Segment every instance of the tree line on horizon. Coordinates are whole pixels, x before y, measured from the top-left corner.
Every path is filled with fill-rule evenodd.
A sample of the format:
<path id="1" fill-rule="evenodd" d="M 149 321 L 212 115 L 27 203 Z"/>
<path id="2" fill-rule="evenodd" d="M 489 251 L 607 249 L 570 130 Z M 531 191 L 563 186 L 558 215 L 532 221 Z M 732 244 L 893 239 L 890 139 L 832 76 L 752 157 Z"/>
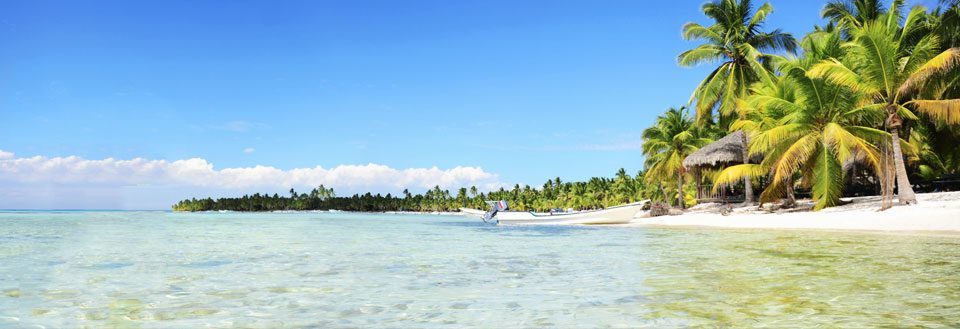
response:
<path id="1" fill-rule="evenodd" d="M 291 188 L 288 195 L 260 193 L 232 198 L 193 198 L 180 201 L 172 206 L 173 211 L 210 211 L 229 210 L 233 211 L 334 210 L 374 212 L 395 211 L 418 211 L 422 212 L 445 211 L 455 211 L 461 208 L 488 209 L 485 201 L 506 200 L 512 210 L 527 211 L 549 211 L 553 209 L 596 209 L 638 201 L 649 195 L 658 195 L 657 191 L 647 191 L 658 186 L 646 184 L 642 171 L 631 176 L 622 167 L 613 178 L 596 177 L 580 182 L 564 182 L 559 178 L 548 180 L 539 188 L 516 184 L 510 189 L 501 188 L 493 191 L 483 192 L 475 186 L 459 188 L 453 191 L 436 186 L 420 194 L 413 194 L 406 189 L 398 195 L 365 193 L 344 197 L 337 196 L 334 190 L 321 185 L 307 193 L 299 193 Z"/>

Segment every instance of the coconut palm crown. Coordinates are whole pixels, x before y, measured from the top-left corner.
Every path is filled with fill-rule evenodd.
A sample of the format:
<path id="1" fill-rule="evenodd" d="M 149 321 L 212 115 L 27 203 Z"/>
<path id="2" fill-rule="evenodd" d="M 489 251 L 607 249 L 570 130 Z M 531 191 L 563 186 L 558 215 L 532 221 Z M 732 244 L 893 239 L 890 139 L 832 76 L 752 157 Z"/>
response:
<path id="1" fill-rule="evenodd" d="M 646 178 L 650 180 L 673 176 L 677 178 L 678 205 L 682 208 L 684 204 L 683 193 L 683 176 L 686 171 L 682 164 L 683 159 L 703 146 L 710 143 L 710 139 L 703 136 L 703 130 L 697 126 L 692 118 L 688 115 L 685 106 L 678 109 L 671 108 L 657 118 L 656 123 L 651 127 L 644 130 L 642 134 L 643 139 L 642 150 L 646 158 L 645 165 L 647 169 Z"/>
<path id="2" fill-rule="evenodd" d="M 877 19 L 866 23 L 862 28 L 853 31 L 853 40 L 843 45 L 847 50 L 847 55 L 840 59 L 829 59 L 811 68 L 810 74 L 850 88 L 866 95 L 871 104 L 886 109 L 886 127 L 891 134 L 891 144 L 899 200 L 903 205 L 917 202 L 906 172 L 899 132 L 904 119 L 917 120 L 914 110 L 924 114 L 930 118 L 950 124 L 960 123 L 960 99 L 925 99 L 918 97 L 925 84 L 934 77 L 939 77 L 952 72 L 960 63 L 960 48 L 953 48 L 940 52 L 937 34 L 927 33 L 915 39 L 916 31 L 927 28 L 925 7 L 917 6 L 912 9 L 901 25 L 899 11 L 891 10 Z"/>
<path id="3" fill-rule="evenodd" d="M 751 154 L 764 154 L 764 160 L 759 164 L 746 164 L 727 168 L 718 175 L 717 186 L 735 183 L 742 177 L 769 175 L 770 181 L 761 197 L 761 202 L 769 202 L 791 192 L 795 177 L 800 177 L 800 185 L 811 188 L 816 210 L 839 204 L 843 189 L 844 174 L 843 164 L 852 161 L 862 162 L 875 171 L 879 171 L 881 154 L 878 146 L 890 137 L 886 132 L 872 127 L 884 118 L 883 108 L 869 104 L 860 107 L 862 96 L 854 89 L 811 74 L 810 70 L 820 59 L 841 54 L 840 37 L 837 33 L 812 33 L 804 42 L 804 58 L 778 60 L 779 71 L 784 73 L 771 85 L 756 84 L 744 107 L 755 109 L 757 118 L 739 120 L 734 125 L 753 132 L 750 147 Z"/>
<path id="4" fill-rule="evenodd" d="M 734 104 L 736 98 L 745 96 L 751 84 L 758 81 L 772 79 L 772 74 L 766 65 L 767 57 L 766 51 L 786 50 L 791 53 L 795 52 L 797 44 L 793 36 L 778 29 L 768 32 L 762 30 L 763 23 L 773 11 L 772 5 L 765 3 L 753 13 L 751 0 L 716 0 L 703 5 L 702 12 L 715 22 L 708 27 L 693 22 L 683 25 L 682 34 L 686 40 L 699 40 L 705 43 L 679 54 L 678 63 L 682 66 L 694 66 L 707 63 L 721 63 L 695 89 L 690 101 L 696 103 L 697 120 L 704 121 L 712 117 L 714 109 L 718 110 L 719 121 L 724 128 L 735 113 Z"/>

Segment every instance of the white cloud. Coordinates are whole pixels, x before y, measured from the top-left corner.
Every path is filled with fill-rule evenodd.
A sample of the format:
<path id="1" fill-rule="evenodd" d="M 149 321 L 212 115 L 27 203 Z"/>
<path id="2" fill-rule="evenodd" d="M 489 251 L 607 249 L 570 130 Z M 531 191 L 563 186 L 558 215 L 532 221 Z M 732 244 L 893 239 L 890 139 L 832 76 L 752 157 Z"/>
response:
<path id="1" fill-rule="evenodd" d="M 88 160 L 77 156 L 16 158 L 12 153 L 0 151 L 0 195 L 17 195 L 28 202 L 30 198 L 44 198 L 43 194 L 33 195 L 29 192 L 41 187 L 46 191 L 58 190 L 85 191 L 122 191 L 110 195 L 122 195 L 134 190 L 143 193 L 142 198 L 148 198 L 152 190 L 163 189 L 166 195 L 175 195 L 174 191 L 183 191 L 177 198 L 204 197 L 197 191 L 217 191 L 227 195 L 271 191 L 282 192 L 289 188 L 310 188 L 322 184 L 335 189 L 342 195 L 369 191 L 376 193 L 396 193 L 406 188 L 412 191 L 421 191 L 438 185 L 446 189 L 475 185 L 483 190 L 491 190 L 506 185 L 499 181 L 499 176 L 485 171 L 481 168 L 460 166 L 443 170 L 437 167 L 398 169 L 379 164 L 341 165 L 332 168 L 316 167 L 284 170 L 269 166 L 240 167 L 218 169 L 205 159 L 197 158 L 172 161 L 137 158 L 127 160 L 115 159 Z M 150 207 L 164 208 L 177 199 L 146 201 Z M 0 208 L 19 207 L 0 200 Z"/>
<path id="2" fill-rule="evenodd" d="M 249 154 L 255 152 L 255 148 L 249 147 L 243 149 L 243 153 L 245 153 Z"/>

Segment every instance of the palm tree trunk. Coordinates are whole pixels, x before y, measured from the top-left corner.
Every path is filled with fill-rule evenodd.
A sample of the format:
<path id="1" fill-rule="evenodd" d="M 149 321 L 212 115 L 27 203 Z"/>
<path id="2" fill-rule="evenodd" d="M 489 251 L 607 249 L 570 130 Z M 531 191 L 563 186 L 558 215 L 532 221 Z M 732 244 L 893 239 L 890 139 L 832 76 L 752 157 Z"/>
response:
<path id="1" fill-rule="evenodd" d="M 885 210 L 891 208 L 892 192 L 890 188 L 889 180 L 891 176 L 889 168 L 892 161 L 892 156 L 890 150 L 885 146 L 881 147 L 882 153 L 882 160 L 880 170 L 877 174 L 878 181 L 881 192 L 881 208 L 878 210 Z"/>
<path id="2" fill-rule="evenodd" d="M 786 184 L 786 200 L 781 204 L 781 208 L 792 208 L 796 206 L 796 201 L 794 193 L 793 181 L 791 177 Z"/>
<path id="3" fill-rule="evenodd" d="M 886 121 L 887 125 L 891 132 L 892 147 L 894 162 L 896 173 L 896 182 L 898 197 L 900 204 L 917 204 L 916 197 L 908 178 L 906 171 L 901 148 L 899 134 L 899 130 L 902 125 L 902 120 L 897 113 L 897 107 L 891 104 L 887 106 L 887 110 L 888 116 Z"/>
<path id="4" fill-rule="evenodd" d="M 677 175 L 678 191 L 678 205 L 680 209 L 685 209 L 683 190 L 682 191 L 683 185 L 683 175 L 681 171 L 678 171 Z"/>
<path id="5" fill-rule="evenodd" d="M 745 199 L 745 204 L 754 204 L 754 199 L 752 183 L 752 178 L 748 176 L 744 177 Z M 743 134 L 742 142 L 743 148 L 742 147 L 743 164 L 749 164 L 749 153 L 747 149 L 747 144 L 746 133 Z"/>
<path id="6" fill-rule="evenodd" d="M 898 129 L 893 129 L 892 132 L 894 162 L 896 171 L 896 182 L 898 198 L 900 204 L 904 205 L 917 203 L 916 197 L 908 178 L 905 168 L 900 142 L 898 134 Z"/>

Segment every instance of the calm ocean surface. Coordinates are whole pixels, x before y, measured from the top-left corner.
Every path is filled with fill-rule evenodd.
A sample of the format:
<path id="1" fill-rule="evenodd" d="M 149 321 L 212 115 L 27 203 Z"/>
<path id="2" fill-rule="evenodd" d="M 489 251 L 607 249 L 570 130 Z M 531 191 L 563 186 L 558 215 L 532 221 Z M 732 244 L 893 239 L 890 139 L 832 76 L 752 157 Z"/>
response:
<path id="1" fill-rule="evenodd" d="M 848 327 L 960 325 L 960 238 L 850 233 L 647 228 L 501 227 L 456 217 L 335 213 L 259 214 L 176 214 L 160 212 L 0 212 L 0 327 L 142 327 L 146 328 L 247 327 L 651 327 L 732 326 L 809 327 L 819 325 Z"/>

